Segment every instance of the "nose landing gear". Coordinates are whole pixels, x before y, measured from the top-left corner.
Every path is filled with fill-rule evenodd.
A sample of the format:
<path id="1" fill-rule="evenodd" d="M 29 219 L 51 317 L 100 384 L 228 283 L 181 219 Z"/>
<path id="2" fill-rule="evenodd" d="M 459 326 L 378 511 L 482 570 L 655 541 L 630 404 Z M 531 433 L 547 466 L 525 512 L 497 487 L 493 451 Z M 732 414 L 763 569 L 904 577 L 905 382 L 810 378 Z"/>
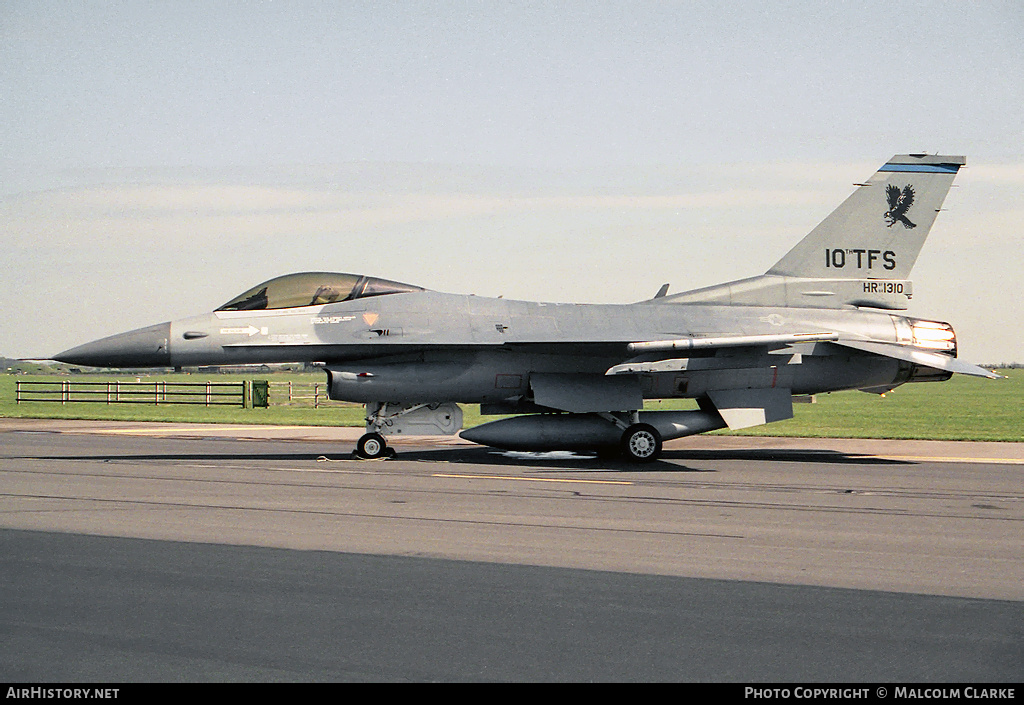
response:
<path id="1" fill-rule="evenodd" d="M 391 457 L 395 453 L 394 449 L 388 447 L 384 438 L 380 433 L 372 432 L 363 435 L 358 441 L 355 452 L 358 457 L 366 459 L 377 459 L 383 457 Z"/>

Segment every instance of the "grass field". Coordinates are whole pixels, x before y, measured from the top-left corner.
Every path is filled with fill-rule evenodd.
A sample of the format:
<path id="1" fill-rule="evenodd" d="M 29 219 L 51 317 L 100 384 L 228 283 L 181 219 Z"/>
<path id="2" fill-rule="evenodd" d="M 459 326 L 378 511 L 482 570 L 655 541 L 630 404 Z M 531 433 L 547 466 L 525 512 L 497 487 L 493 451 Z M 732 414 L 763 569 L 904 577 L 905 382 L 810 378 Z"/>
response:
<path id="1" fill-rule="evenodd" d="M 957 376 L 948 382 L 908 384 L 882 397 L 855 391 L 818 395 L 814 404 L 794 404 L 794 419 L 732 433 L 737 435 L 964 440 L 1024 442 L 1024 370 L 1003 370 L 1008 379 L 988 380 Z M 268 375 L 225 375 L 169 374 L 145 377 L 72 375 L 62 378 L 74 381 L 100 380 L 189 382 L 228 382 L 255 378 L 271 380 L 271 408 L 245 408 L 189 406 L 159 406 L 140 404 L 107 405 L 102 403 L 15 403 L 16 380 L 54 380 L 52 375 L 0 375 L 0 417 L 47 418 L 294 425 L 323 425 L 362 426 L 364 413 L 361 405 L 330 402 L 325 408 L 313 409 L 311 400 L 287 401 L 287 382 L 291 382 L 296 393 L 312 394 L 312 384 L 325 381 L 322 373 L 279 373 Z M 697 408 L 692 401 L 648 401 L 648 410 Z M 463 405 L 467 428 L 495 417 L 480 417 L 477 405 Z"/>

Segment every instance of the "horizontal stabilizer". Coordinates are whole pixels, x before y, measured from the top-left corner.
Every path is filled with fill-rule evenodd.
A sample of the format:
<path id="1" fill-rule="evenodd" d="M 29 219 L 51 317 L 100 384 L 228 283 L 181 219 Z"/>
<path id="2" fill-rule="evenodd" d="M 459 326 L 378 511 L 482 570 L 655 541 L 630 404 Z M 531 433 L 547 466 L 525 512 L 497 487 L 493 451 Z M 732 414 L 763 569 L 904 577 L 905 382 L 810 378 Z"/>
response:
<path id="1" fill-rule="evenodd" d="M 735 430 L 760 425 L 793 417 L 792 394 L 790 389 L 782 388 L 761 388 L 757 389 L 739 389 L 710 391 L 708 394 L 713 404 L 730 429 Z"/>
<path id="2" fill-rule="evenodd" d="M 863 351 L 906 361 L 945 371 L 1000 380 L 1001 376 L 977 366 L 957 359 L 946 354 L 927 351 L 899 344 L 869 341 L 845 340 L 836 341 L 839 345 Z"/>

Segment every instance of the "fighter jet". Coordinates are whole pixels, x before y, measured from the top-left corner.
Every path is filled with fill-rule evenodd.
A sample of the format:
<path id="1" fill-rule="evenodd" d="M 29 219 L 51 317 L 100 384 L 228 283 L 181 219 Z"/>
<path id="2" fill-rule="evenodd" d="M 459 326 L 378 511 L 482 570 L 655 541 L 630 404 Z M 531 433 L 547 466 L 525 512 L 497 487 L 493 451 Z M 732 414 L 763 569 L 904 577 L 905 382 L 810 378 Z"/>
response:
<path id="1" fill-rule="evenodd" d="M 209 313 L 112 336 L 57 354 L 58 361 L 97 367 L 147 367 L 303 362 L 324 363 L 331 398 L 366 404 L 366 430 L 355 450 L 364 459 L 393 454 L 385 439 L 394 435 L 457 434 L 463 426 L 459 403 L 480 404 L 484 415 L 512 415 L 462 432 L 464 439 L 503 449 L 540 451 L 562 449 L 614 454 L 639 462 L 658 459 L 664 441 L 721 428 L 738 429 L 791 418 L 793 396 L 855 389 L 882 394 L 904 383 L 946 380 L 956 373 L 992 378 L 999 376 L 957 359 L 957 339 L 950 324 L 905 316 L 913 289 L 907 278 L 964 157 L 911 154 L 894 156 L 765 274 L 673 295 L 663 286 L 652 299 L 624 305 L 542 303 L 443 293 L 371 276 L 323 272 L 293 273 L 261 283 Z M 643 411 L 644 399 L 694 398 L 697 409 L 678 411 Z"/>

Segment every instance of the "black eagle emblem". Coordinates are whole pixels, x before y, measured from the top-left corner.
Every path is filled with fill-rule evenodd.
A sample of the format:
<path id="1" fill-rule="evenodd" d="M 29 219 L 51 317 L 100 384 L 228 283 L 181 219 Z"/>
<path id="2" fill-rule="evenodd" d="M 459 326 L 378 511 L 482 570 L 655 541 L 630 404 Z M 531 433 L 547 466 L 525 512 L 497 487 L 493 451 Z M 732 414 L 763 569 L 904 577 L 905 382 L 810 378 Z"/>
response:
<path id="1" fill-rule="evenodd" d="M 883 217 L 889 222 L 887 227 L 891 227 L 897 222 L 901 222 L 906 229 L 916 228 L 916 224 L 912 222 L 906 217 L 906 213 L 914 203 L 915 193 L 912 185 L 907 185 L 901 190 L 897 186 L 889 184 L 886 190 L 886 196 L 889 208 Z"/>

